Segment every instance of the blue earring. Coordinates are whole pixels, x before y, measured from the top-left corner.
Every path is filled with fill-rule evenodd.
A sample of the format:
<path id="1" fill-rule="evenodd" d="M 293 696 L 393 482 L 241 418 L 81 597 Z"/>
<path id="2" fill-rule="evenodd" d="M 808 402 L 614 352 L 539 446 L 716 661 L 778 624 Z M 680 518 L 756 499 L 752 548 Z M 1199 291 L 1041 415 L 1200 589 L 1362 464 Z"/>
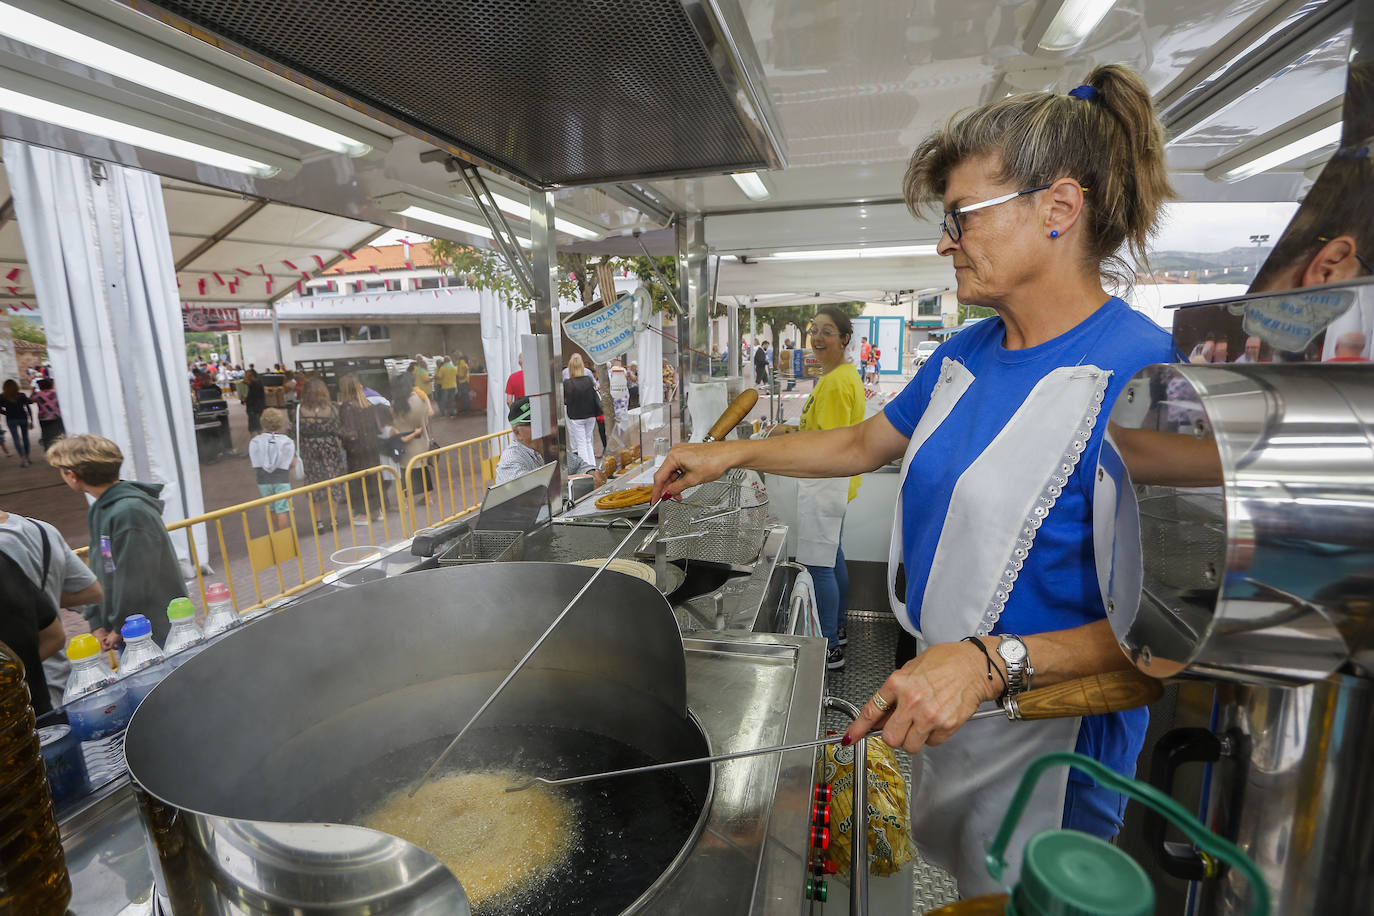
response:
<path id="1" fill-rule="evenodd" d="M 1051 239 L 1056 238 L 1060 235 L 1059 234 L 1058 230 L 1052 230 L 1050 234 Z"/>

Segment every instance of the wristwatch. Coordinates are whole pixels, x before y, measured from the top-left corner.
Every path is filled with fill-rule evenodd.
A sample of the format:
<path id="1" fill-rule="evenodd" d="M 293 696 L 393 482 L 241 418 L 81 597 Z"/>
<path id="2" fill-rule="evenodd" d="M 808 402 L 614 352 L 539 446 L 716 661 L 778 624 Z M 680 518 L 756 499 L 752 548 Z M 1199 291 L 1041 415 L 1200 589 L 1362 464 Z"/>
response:
<path id="1" fill-rule="evenodd" d="M 1034 670 L 1030 663 L 1026 645 L 1020 637 L 1012 634 L 1002 634 L 996 651 L 1005 664 L 1007 675 L 1007 695 L 1012 696 L 1025 692 L 1029 687 Z"/>

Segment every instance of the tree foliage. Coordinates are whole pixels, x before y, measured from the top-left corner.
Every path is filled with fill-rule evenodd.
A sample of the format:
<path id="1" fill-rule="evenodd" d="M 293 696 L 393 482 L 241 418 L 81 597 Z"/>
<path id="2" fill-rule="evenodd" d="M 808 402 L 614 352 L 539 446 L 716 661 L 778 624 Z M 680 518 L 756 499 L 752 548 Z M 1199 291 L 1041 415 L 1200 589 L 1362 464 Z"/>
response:
<path id="1" fill-rule="evenodd" d="M 958 307 L 957 320 L 956 325 L 962 324 L 966 320 L 970 318 L 985 318 L 994 316 L 996 314 L 995 310 L 989 307 L 981 306 L 968 306 L 961 304 Z"/>
<path id="2" fill-rule="evenodd" d="M 803 336 L 808 325 L 814 318 L 821 304 L 802 304 L 798 305 L 762 308 L 757 310 L 757 324 L 761 327 L 765 322 L 773 328 L 770 338 L 779 338 L 788 324 L 795 325 Z M 853 319 L 862 313 L 864 306 L 862 302 L 828 303 Z M 749 339 L 749 310 L 747 306 L 740 305 L 738 315 L 739 339 Z M 722 316 L 728 314 L 725 302 L 717 302 L 714 316 Z M 794 340 L 794 346 L 806 346 L 805 340 Z M 774 347 L 781 347 L 782 339 L 772 339 Z"/>
<path id="3" fill-rule="evenodd" d="M 47 342 L 45 330 L 41 324 L 25 318 L 14 316 L 9 321 L 13 338 L 47 346 Z"/>
<path id="4" fill-rule="evenodd" d="M 497 251 L 480 249 L 442 239 L 433 239 L 428 245 L 440 271 L 446 275 L 465 277 L 469 286 L 481 290 L 494 292 L 503 297 L 516 310 L 532 309 L 534 302 L 525 293 L 503 256 Z M 581 298 L 581 293 L 569 270 L 559 269 L 557 296 L 561 298 Z M 563 256 L 559 255 L 559 264 L 563 267 Z"/>

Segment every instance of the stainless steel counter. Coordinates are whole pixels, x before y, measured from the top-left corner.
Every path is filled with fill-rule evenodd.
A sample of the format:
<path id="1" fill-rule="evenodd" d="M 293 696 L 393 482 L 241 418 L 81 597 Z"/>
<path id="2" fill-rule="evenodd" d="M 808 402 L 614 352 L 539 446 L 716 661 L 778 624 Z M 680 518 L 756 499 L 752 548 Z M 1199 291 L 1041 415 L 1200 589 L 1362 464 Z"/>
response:
<path id="1" fill-rule="evenodd" d="M 711 913 L 727 916 L 804 913 L 808 906 L 804 893 L 810 802 L 813 790 L 814 756 L 809 750 L 780 755 L 748 758 L 718 764 L 710 816 L 682 866 L 665 877 L 662 891 L 645 911 L 664 914 Z M 820 640 L 740 633 L 724 638 L 685 638 L 688 702 L 716 753 L 811 740 L 820 728 L 824 646 Z M 76 916 L 108 916 L 153 913 L 150 896 L 153 878 L 134 796 L 126 777 L 108 786 L 62 818 L 62 834 L 75 891 L 70 910 Z"/>

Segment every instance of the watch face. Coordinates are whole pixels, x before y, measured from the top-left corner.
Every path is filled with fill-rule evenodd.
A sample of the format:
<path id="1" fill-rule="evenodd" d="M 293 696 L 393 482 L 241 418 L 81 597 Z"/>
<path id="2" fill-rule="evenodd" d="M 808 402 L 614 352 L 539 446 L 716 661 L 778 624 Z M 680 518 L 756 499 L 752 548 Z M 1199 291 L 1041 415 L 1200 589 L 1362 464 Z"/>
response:
<path id="1" fill-rule="evenodd" d="M 999 644 L 998 652 L 1004 659 L 1010 663 L 1020 662 L 1024 660 L 1026 656 L 1026 647 L 1021 641 L 1013 639 L 1005 639 Z"/>

